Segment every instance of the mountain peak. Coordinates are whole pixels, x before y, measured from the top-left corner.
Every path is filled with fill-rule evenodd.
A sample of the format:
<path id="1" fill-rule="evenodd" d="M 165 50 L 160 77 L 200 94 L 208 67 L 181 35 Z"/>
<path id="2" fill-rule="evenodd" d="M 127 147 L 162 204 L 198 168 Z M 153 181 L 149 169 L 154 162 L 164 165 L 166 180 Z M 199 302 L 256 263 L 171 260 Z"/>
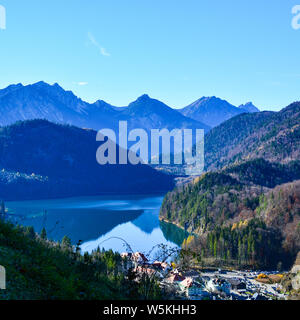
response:
<path id="1" fill-rule="evenodd" d="M 59 84 L 55 82 L 53 85 L 51 85 L 48 83 L 43 81 L 39 81 L 39 82 L 34 83 L 30 86 L 34 87 L 47 88 L 51 89 L 50 88 L 58 90 L 62 90 L 66 92 L 69 92 L 65 90 L 59 85 Z"/>
<path id="2" fill-rule="evenodd" d="M 191 104 L 192 105 L 199 107 L 200 107 L 208 103 L 217 103 L 228 102 L 220 98 L 215 96 L 203 96 Z"/>
<path id="3" fill-rule="evenodd" d="M 3 89 L 0 89 L 1 91 L 4 90 L 9 91 L 13 89 L 17 89 L 23 87 L 23 84 L 21 83 L 17 83 L 19 84 L 12 84 Z"/>
<path id="4" fill-rule="evenodd" d="M 20 83 L 16 84 L 14 84 L 10 85 L 3 89 L 0 89 L 0 98 L 4 97 L 6 95 L 23 87 L 24 86 Z"/>
<path id="5" fill-rule="evenodd" d="M 179 110 L 185 116 L 209 125 L 210 127 L 214 127 L 234 116 L 235 116 L 246 111 L 244 109 L 240 109 L 234 106 L 225 100 L 222 99 L 215 96 L 208 97 L 203 97 L 197 100 L 183 109 Z"/>
<path id="6" fill-rule="evenodd" d="M 40 86 L 38 87 L 51 86 L 49 84 L 43 81 L 39 81 L 37 82 L 32 84 L 32 86 Z"/>
<path id="7" fill-rule="evenodd" d="M 220 100 L 222 99 L 215 97 L 217 96 L 209 96 L 207 97 L 203 97 L 204 99 L 209 100 Z"/>
<path id="8" fill-rule="evenodd" d="M 239 108 L 244 110 L 250 113 L 259 112 L 261 111 L 255 106 L 254 105 L 252 102 L 248 102 L 245 104 L 243 104 L 239 106 Z"/>
<path id="9" fill-rule="evenodd" d="M 148 130 L 154 129 L 158 129 L 162 128 L 171 130 L 175 128 L 202 128 L 209 132 L 210 127 L 205 124 L 199 122 L 192 119 L 186 117 L 181 114 L 177 110 L 173 109 L 161 101 L 150 97 L 146 93 L 129 104 L 127 108 L 123 109 L 120 115 L 120 119 L 129 121 L 132 127 L 146 128 Z"/>
<path id="10" fill-rule="evenodd" d="M 103 100 L 100 99 L 95 102 L 94 103 L 94 104 L 101 105 L 110 105 L 108 103 Z"/>
<path id="11" fill-rule="evenodd" d="M 16 83 L 18 84 L 13 84 L 7 87 L 10 88 L 18 88 L 23 87 L 23 84 L 21 83 Z"/>
<path id="12" fill-rule="evenodd" d="M 144 94 L 142 95 L 139 97 L 138 97 L 137 101 L 146 101 L 151 99 L 148 94 Z"/>
<path id="13" fill-rule="evenodd" d="M 138 113 L 146 111 L 147 112 L 153 111 L 157 110 L 170 109 L 169 107 L 162 102 L 158 100 L 151 98 L 147 94 L 143 94 L 134 101 L 129 104 L 128 107 L 127 112 L 133 111 Z"/>
<path id="14" fill-rule="evenodd" d="M 51 86 L 58 89 L 64 89 L 57 83 L 55 83 Z"/>
<path id="15" fill-rule="evenodd" d="M 108 103 L 103 100 L 100 99 L 98 100 L 94 103 L 92 104 L 101 110 L 106 111 L 112 113 L 110 112 L 114 112 L 116 111 L 115 108 L 117 108 Z"/>

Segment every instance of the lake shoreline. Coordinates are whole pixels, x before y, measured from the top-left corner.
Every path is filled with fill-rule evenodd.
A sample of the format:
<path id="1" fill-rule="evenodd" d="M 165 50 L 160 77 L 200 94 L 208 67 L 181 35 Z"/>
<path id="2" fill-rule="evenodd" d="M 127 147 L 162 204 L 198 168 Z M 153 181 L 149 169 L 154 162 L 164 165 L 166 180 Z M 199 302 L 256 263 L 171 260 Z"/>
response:
<path id="1" fill-rule="evenodd" d="M 159 215 L 159 220 L 163 222 L 171 224 L 181 229 L 182 229 L 182 230 L 187 232 L 187 230 L 185 230 L 185 228 L 180 225 L 170 221 L 169 220 L 164 218 L 160 216 Z"/>
<path id="2" fill-rule="evenodd" d="M 13 201 L 6 202 L 7 212 L 8 216 L 16 220 L 16 223 L 34 227 L 35 232 L 40 233 L 44 227 L 48 237 L 55 241 L 60 241 L 65 235 L 69 237 L 74 245 L 81 239 L 84 248 L 90 251 L 102 245 L 103 240 L 110 238 L 113 239 L 104 243 L 104 248 L 108 250 L 111 249 L 120 253 L 126 251 L 120 241 L 114 240 L 118 237 L 127 241 L 136 251 L 147 252 L 154 246 L 159 244 L 180 247 L 181 242 L 183 235 L 182 229 L 169 227 L 160 223 L 159 214 L 164 195 L 160 193 L 153 194 L 146 193 L 142 194 L 121 194 L 79 197 L 61 198 L 37 200 Z"/>

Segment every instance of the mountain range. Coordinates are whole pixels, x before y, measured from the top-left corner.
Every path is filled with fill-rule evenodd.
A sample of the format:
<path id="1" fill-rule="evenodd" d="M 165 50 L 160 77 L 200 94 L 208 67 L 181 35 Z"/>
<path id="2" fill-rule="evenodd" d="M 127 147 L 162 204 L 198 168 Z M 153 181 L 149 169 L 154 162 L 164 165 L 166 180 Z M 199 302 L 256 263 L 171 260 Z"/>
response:
<path id="1" fill-rule="evenodd" d="M 22 84 L 12 85 L 0 91 L 0 125 L 10 125 L 17 121 L 22 120 L 45 119 L 54 123 L 69 124 L 84 128 L 91 128 L 97 130 L 105 128 L 109 128 L 117 130 L 119 121 L 124 120 L 128 121 L 128 128 L 142 128 L 148 131 L 152 129 L 169 128 L 203 128 L 206 132 L 211 128 L 204 124 L 183 116 L 178 112 L 159 101 L 151 98 L 147 95 L 143 95 L 127 107 L 123 108 L 114 107 L 102 100 L 99 100 L 92 104 L 86 102 L 77 97 L 70 91 L 66 91 L 57 84 L 51 85 L 44 82 L 39 82 L 31 85 L 23 86 Z"/>
<path id="2" fill-rule="evenodd" d="M 230 118 L 241 113 L 259 111 L 251 103 L 238 107 L 233 106 L 226 101 L 215 97 L 202 98 L 183 109 L 174 109 L 159 101 L 151 98 L 145 94 L 140 97 L 126 107 L 116 107 L 109 104 L 102 100 L 99 100 L 94 103 L 87 103 L 73 94 L 73 92 L 65 90 L 55 82 L 52 86 L 42 81 L 34 84 L 24 86 L 20 84 L 11 85 L 4 89 L 0 90 L 0 126 L 10 125 L 17 121 L 22 120 L 45 119 L 55 123 L 69 124 L 84 128 L 91 128 L 97 130 L 104 128 L 110 128 L 117 130 L 119 120 L 127 120 L 129 128 L 142 128 L 146 130 L 167 128 L 170 129 L 194 128 L 203 129 L 207 132 L 213 127 Z"/>

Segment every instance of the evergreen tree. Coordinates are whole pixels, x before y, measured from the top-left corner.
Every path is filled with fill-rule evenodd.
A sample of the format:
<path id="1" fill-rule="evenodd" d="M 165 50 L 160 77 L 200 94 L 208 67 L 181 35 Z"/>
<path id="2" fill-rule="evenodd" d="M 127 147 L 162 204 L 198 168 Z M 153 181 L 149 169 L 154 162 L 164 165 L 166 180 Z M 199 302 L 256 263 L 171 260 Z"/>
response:
<path id="1" fill-rule="evenodd" d="M 71 247 L 71 241 L 69 237 L 65 235 L 62 240 L 61 244 L 62 246 L 67 248 L 70 247 Z"/>
<path id="2" fill-rule="evenodd" d="M 46 229 L 43 227 L 43 229 L 41 231 L 40 235 L 41 239 L 45 240 L 47 237 Z"/>

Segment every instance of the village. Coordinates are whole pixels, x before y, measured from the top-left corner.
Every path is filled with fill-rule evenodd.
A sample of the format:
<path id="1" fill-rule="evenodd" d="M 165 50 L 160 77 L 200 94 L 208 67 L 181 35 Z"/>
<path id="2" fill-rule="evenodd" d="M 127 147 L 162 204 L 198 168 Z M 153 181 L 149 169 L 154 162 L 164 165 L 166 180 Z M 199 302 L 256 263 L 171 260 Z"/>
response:
<path id="1" fill-rule="evenodd" d="M 286 295 L 282 292 L 280 282 L 283 275 L 276 271 L 269 272 L 257 271 L 244 271 L 216 269 L 203 269 L 199 270 L 194 268 L 189 270 L 181 270 L 166 262 L 156 261 L 151 263 L 144 254 L 139 252 L 131 253 L 121 253 L 124 263 L 124 267 L 127 271 L 130 269 L 137 274 L 137 281 L 143 277 L 143 275 L 147 275 L 152 279 L 156 279 L 159 283 L 161 288 L 168 299 L 197 300 L 286 300 Z"/>

